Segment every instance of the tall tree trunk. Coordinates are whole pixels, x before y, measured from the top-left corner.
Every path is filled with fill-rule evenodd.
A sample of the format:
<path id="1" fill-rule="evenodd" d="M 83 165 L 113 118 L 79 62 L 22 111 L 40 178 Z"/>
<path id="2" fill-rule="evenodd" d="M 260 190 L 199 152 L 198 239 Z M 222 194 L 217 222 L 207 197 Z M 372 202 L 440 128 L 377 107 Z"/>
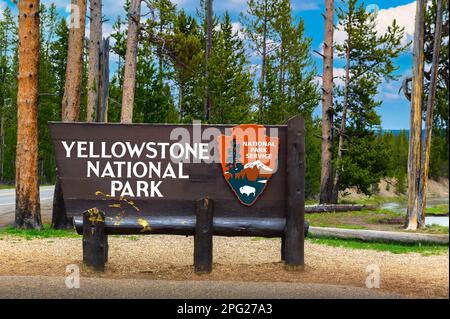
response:
<path id="1" fill-rule="evenodd" d="M 131 0 L 128 18 L 129 22 L 127 41 L 127 46 L 125 60 L 124 82 L 121 117 L 121 123 L 132 123 L 133 119 L 133 110 L 135 90 L 137 61 L 138 37 L 140 22 L 141 0 Z"/>
<path id="2" fill-rule="evenodd" d="M 267 11 L 267 0 L 265 0 L 264 5 L 264 20 L 262 40 L 262 63 L 260 81 L 260 95 L 259 108 L 259 112 L 260 122 L 262 119 L 262 113 L 264 110 L 265 87 L 265 81 L 267 53 L 267 34 L 268 30 Z"/>
<path id="3" fill-rule="evenodd" d="M 79 11 L 79 18 L 75 14 L 70 19 L 79 19 L 78 21 L 72 20 L 69 27 L 67 64 L 65 80 L 65 87 L 62 102 L 62 122 L 73 122 L 79 121 L 82 89 L 83 65 L 83 61 L 86 15 L 86 0 L 71 0 L 72 6 L 77 6 Z"/>
<path id="4" fill-rule="evenodd" d="M 184 116 L 184 95 L 185 85 L 182 81 L 179 85 L 179 120 L 182 121 Z"/>
<path id="5" fill-rule="evenodd" d="M 206 39 L 205 62 L 205 79 L 206 77 L 205 86 L 205 95 L 204 108 L 205 120 L 210 120 L 211 104 L 211 97 L 209 87 L 209 58 L 211 51 L 212 47 L 212 43 L 213 13 L 213 0 L 206 0 Z"/>
<path id="6" fill-rule="evenodd" d="M 322 113 L 322 145 L 321 168 L 320 204 L 326 204 L 331 202 L 333 181 L 332 176 L 332 138 L 333 116 L 333 47 L 334 25 L 334 0 L 326 0 L 325 25 L 325 40 L 323 46 L 323 90 Z"/>
<path id="7" fill-rule="evenodd" d="M 343 151 L 345 139 L 346 124 L 348 107 L 348 97 L 350 81 L 350 39 L 351 35 L 349 30 L 348 38 L 348 42 L 346 50 L 346 64 L 344 94 L 342 114 L 341 118 L 341 122 L 338 134 L 339 136 L 338 148 L 337 157 L 337 165 L 336 165 L 334 181 L 332 195 L 332 203 L 336 204 L 338 203 L 339 195 L 340 179 L 342 156 L 343 158 Z"/>
<path id="8" fill-rule="evenodd" d="M 89 57 L 88 80 L 88 91 L 87 114 L 87 121 L 90 122 L 95 121 L 96 116 L 95 113 L 98 103 L 98 89 L 99 73 L 100 47 L 102 39 L 102 0 L 90 0 L 90 26 L 89 49 Z"/>
<path id="9" fill-rule="evenodd" d="M 29 229 L 42 229 L 40 210 L 38 166 L 38 120 L 39 86 L 38 78 L 39 66 L 40 28 L 39 10 L 40 0 L 20 0 L 18 5 L 19 11 L 19 46 L 18 50 L 19 60 L 17 106 L 18 110 L 17 127 L 16 172 L 16 196 L 15 227 Z"/>
<path id="10" fill-rule="evenodd" d="M 419 221 L 419 225 L 425 226 L 425 213 L 426 207 L 428 179 L 431 146 L 433 119 L 433 114 L 435 106 L 435 101 L 438 78 L 440 55 L 442 30 L 443 12 L 443 5 L 442 0 L 437 0 L 435 28 L 432 63 L 431 68 L 431 74 L 427 104 L 427 108 L 425 120 L 425 125 L 424 144 L 422 148 L 421 165 L 419 188 L 419 210 L 418 215 Z"/>
<path id="11" fill-rule="evenodd" d="M 83 66 L 84 41 L 85 35 L 86 13 L 86 0 L 71 0 L 72 8 L 71 19 L 69 27 L 67 64 L 66 72 L 64 93 L 62 101 L 62 113 L 61 117 L 63 122 L 74 122 L 79 121 L 81 101 Z M 62 188 L 57 171 L 57 176 L 54 194 L 52 218 L 52 227 L 56 229 L 65 229 L 71 227 L 71 221 L 67 216 L 63 196 Z"/>
<path id="12" fill-rule="evenodd" d="M 109 38 L 102 40 L 101 48 L 100 53 L 100 71 L 98 97 L 98 105 L 97 110 L 96 121 L 106 123 L 108 122 L 109 88 L 109 50 L 110 52 Z"/>
<path id="13" fill-rule="evenodd" d="M 159 63 L 159 72 L 158 77 L 159 75 L 159 80 L 162 84 L 164 76 L 164 57 L 162 48 L 159 45 L 157 48 L 157 52 Z M 160 22 L 159 27 L 159 36 L 162 37 L 163 37 L 164 25 L 163 15 L 163 11 L 161 7 L 159 9 Z"/>
<path id="14" fill-rule="evenodd" d="M 418 195 L 419 187 L 421 155 L 422 106 L 423 100 L 424 63 L 424 16 L 426 0 L 416 0 L 416 6 L 415 29 L 414 35 L 413 60 L 413 78 L 412 82 L 411 113 L 410 136 L 409 146 L 408 169 L 408 202 L 406 226 L 407 230 L 415 230 L 422 225 L 420 217 L 419 219 Z"/>

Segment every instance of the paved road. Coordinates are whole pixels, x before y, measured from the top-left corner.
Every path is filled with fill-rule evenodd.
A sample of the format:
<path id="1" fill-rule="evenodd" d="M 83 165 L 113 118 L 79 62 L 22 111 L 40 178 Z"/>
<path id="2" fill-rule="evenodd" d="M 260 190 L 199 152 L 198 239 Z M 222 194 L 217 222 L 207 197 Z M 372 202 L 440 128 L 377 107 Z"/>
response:
<path id="1" fill-rule="evenodd" d="M 103 298 L 135 298 L 156 299 L 160 298 L 167 299 L 206 299 L 210 298 L 231 299 L 260 299 L 269 298 L 274 299 L 341 298 L 348 299 L 357 298 L 361 299 L 394 298 L 402 298 L 402 296 L 383 294 L 376 290 L 354 287 L 317 284 L 270 282 L 235 282 L 213 281 L 166 281 L 160 280 L 126 279 L 81 278 L 79 289 L 67 289 L 64 277 L 49 277 L 37 276 L 33 277 L 11 276 L 2 276 L 0 280 L 0 299 L 17 298 L 92 298 L 96 299 Z"/>
<path id="2" fill-rule="evenodd" d="M 15 203 L 15 189 L 5 189 L 0 191 L 0 227 L 13 223 L 14 219 Z M 44 186 L 40 188 L 40 197 L 42 214 L 44 215 L 43 218 L 47 216 L 47 211 L 51 204 L 53 200 L 54 186 Z"/>

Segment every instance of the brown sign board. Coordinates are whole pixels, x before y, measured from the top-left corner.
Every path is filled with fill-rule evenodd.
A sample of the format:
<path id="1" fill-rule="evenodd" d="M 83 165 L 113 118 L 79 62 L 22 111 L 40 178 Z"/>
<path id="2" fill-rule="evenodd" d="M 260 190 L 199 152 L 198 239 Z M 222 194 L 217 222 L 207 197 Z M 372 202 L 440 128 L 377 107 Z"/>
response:
<path id="1" fill-rule="evenodd" d="M 289 265 L 303 265 L 304 209 L 304 121 L 299 117 L 293 117 L 286 125 L 272 126 L 246 125 L 217 125 L 123 124 L 87 123 L 49 123 L 56 158 L 59 180 L 62 190 L 67 214 L 73 217 L 78 232 L 84 234 L 83 247 L 84 260 L 87 264 L 98 265 L 102 270 L 107 259 L 107 234 L 166 234 L 195 235 L 195 254 L 196 265 L 211 265 L 212 235 L 282 237 L 282 257 Z"/>
<path id="2" fill-rule="evenodd" d="M 145 148 L 140 157 L 132 156 L 127 148 L 141 147 L 143 143 L 167 143 L 166 154 L 173 143 L 179 142 L 170 139 L 171 133 L 178 129 L 185 129 L 193 138 L 194 125 L 164 125 L 138 124 L 134 125 L 82 123 L 51 123 L 50 128 L 53 140 L 59 176 L 62 186 L 67 213 L 71 216 L 80 215 L 88 209 L 95 207 L 105 212 L 107 216 L 115 217 L 120 214 L 136 216 L 195 216 L 195 200 L 205 197 L 214 199 L 214 217 L 263 217 L 280 218 L 285 217 L 286 209 L 286 126 L 272 126 L 265 129 L 276 128 L 280 140 L 277 172 L 273 175 L 267 188 L 255 204 L 249 207 L 242 204 L 234 195 L 223 176 L 221 164 L 189 161 L 185 163 L 174 163 L 166 156 L 161 158 L 161 147 L 156 146 L 158 158 L 147 159 Z M 131 166 L 131 175 L 128 165 L 140 161 L 146 164 L 152 162 L 153 174 L 151 180 L 148 174 L 143 175 L 148 168 Z M 116 182 L 124 186 L 127 182 L 131 189 L 123 195 L 124 201 L 119 200 L 122 193 L 120 187 L 116 187 L 113 195 L 111 184 Z M 204 136 L 200 143 L 215 144 L 215 136 Z M 116 145 L 115 152 L 111 153 L 113 145 L 118 142 L 126 145 L 127 150 L 122 157 L 123 147 Z M 224 134 L 226 129 L 231 127 L 217 125 L 212 127 Z M 150 182 L 146 192 L 142 186 L 137 184 L 142 181 Z M 211 126 L 202 124 L 200 134 L 204 134 Z M 163 174 L 170 162 L 174 175 L 170 170 L 164 178 Z M 105 169 L 109 162 L 113 171 Z M 158 186 L 152 195 L 152 186 Z M 160 174 L 154 173 L 160 167 Z M 188 144 L 194 145 L 191 139 Z M 91 169 L 88 173 L 88 164 Z"/>

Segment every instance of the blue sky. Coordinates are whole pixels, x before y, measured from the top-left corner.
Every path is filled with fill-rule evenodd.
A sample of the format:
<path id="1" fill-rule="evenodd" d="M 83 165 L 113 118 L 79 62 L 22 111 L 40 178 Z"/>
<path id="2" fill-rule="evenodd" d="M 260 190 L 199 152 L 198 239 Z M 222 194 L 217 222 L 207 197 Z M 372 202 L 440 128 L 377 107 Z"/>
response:
<path id="1" fill-rule="evenodd" d="M 400 67 L 396 73 L 400 76 L 399 80 L 383 83 L 380 88 L 380 93 L 377 98 L 383 102 L 378 111 L 382 118 L 382 128 L 387 129 L 409 129 L 409 104 L 403 96 L 398 94 L 398 90 L 403 77 L 412 73 L 412 56 L 409 50 L 395 62 Z M 395 18 L 398 24 L 406 28 L 405 43 L 412 38 L 415 6 L 415 2 L 408 0 L 366 0 L 364 5 L 378 8 L 378 30 L 381 34 Z M 305 23 L 306 34 L 313 39 L 312 49 L 320 50 L 323 39 L 324 22 L 321 15 L 324 11 L 324 0 L 292 0 L 293 14 L 298 19 L 302 18 Z M 246 11 L 246 0 L 215 0 L 214 5 L 215 15 L 221 15 L 228 9 L 237 29 L 239 27 L 238 18 L 240 13 Z M 123 9 L 124 0 L 103 0 L 104 6 L 104 14 L 110 21 L 105 23 L 103 32 L 106 36 L 111 32 L 111 26 L 115 17 L 124 14 Z M 185 9 L 189 14 L 194 14 L 201 0 L 172 0 L 178 7 Z M 71 2 L 67 0 L 40 0 L 45 4 L 55 3 L 60 13 L 66 15 L 66 6 Z M 343 62 L 335 58 L 335 76 L 343 73 Z M 322 60 L 320 56 L 313 54 L 319 75 L 322 71 Z M 10 0 L 0 0 L 0 10 L 6 6 L 16 9 Z M 337 42 L 342 41 L 345 37 L 344 33 L 337 31 L 334 38 Z M 320 116 L 321 112 L 319 105 L 315 115 Z M 335 0 L 336 6 L 341 4 L 341 0 Z M 258 62 L 255 59 L 252 63 Z"/>

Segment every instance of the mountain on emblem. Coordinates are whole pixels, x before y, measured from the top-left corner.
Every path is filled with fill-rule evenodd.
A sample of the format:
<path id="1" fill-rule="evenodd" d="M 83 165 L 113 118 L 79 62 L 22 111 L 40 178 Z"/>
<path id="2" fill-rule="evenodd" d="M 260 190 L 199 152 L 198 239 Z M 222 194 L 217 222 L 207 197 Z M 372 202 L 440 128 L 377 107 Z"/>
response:
<path id="1" fill-rule="evenodd" d="M 252 206 L 262 194 L 266 188 L 267 184 L 271 177 L 277 170 L 279 141 L 278 137 L 270 137 L 266 135 L 266 127 L 258 125 L 239 125 L 224 134 L 219 136 L 219 148 L 223 174 L 225 179 L 241 203 L 247 206 Z"/>

